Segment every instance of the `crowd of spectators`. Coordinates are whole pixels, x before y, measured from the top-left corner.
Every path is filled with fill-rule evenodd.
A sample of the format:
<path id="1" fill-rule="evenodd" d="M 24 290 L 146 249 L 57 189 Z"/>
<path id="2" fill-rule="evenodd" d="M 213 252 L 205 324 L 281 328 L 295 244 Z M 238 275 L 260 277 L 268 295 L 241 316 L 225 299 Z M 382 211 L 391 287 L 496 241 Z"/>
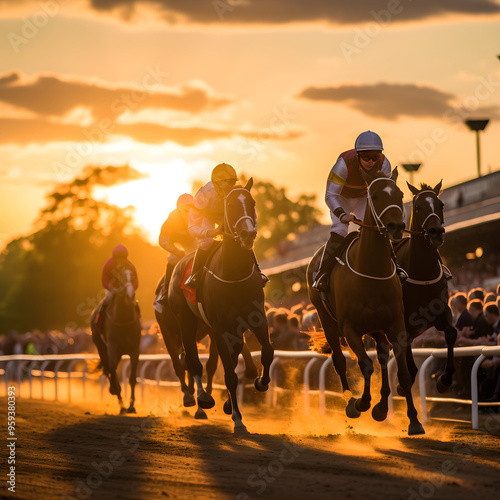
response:
<path id="1" fill-rule="evenodd" d="M 496 291 L 488 293 L 480 288 L 475 288 L 466 293 L 454 291 L 450 295 L 449 304 L 453 314 L 453 323 L 458 333 L 456 346 L 477 346 L 500 345 L 500 320 L 499 316 L 500 296 L 500 284 Z M 0 354 L 52 354 L 95 353 L 96 349 L 92 341 L 90 329 L 79 328 L 63 332 L 55 330 L 47 332 L 35 331 L 22 334 L 12 331 L 0 338 Z M 303 351 L 309 349 L 309 333 L 321 329 L 317 313 L 310 303 L 303 301 L 290 308 L 265 306 L 271 342 L 275 350 Z M 500 356 L 483 360 L 479 374 L 480 384 L 480 396 L 483 400 L 500 401 Z M 143 354 L 162 354 L 167 352 L 157 322 L 150 322 L 143 326 L 140 351 Z M 455 358 L 456 370 L 453 387 L 458 397 L 470 397 L 470 371 L 474 358 Z M 431 328 L 414 340 L 413 347 L 446 347 L 444 333 Z M 261 346 L 253 334 L 246 332 L 245 337 L 250 350 L 259 351 Z M 439 361 L 434 368 L 435 376 L 439 375 L 444 366 L 444 361 Z M 199 350 L 204 350 L 209 346 L 205 341 Z"/>
<path id="2" fill-rule="evenodd" d="M 500 318 L 499 314 L 500 298 L 500 284 L 494 292 L 487 292 L 481 288 L 472 288 L 468 293 L 454 292 L 450 294 L 449 304 L 453 314 L 453 324 L 457 330 L 457 338 L 455 347 L 500 345 Z M 493 357 L 484 360 L 478 373 L 480 400 L 492 402 L 500 401 L 500 357 Z M 455 371 L 453 389 L 460 398 L 470 398 L 470 372 L 474 361 L 473 357 L 455 358 Z M 432 327 L 412 342 L 414 347 L 446 347 L 443 333 Z M 444 361 L 439 361 L 434 368 L 435 376 L 438 376 L 444 365 Z"/>

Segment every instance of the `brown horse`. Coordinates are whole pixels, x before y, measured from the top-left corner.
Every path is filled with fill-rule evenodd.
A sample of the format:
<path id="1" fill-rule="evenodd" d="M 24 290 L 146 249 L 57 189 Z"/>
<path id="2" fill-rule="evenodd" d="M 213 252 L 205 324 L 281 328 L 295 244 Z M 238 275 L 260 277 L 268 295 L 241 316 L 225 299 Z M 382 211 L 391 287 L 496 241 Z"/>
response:
<path id="1" fill-rule="evenodd" d="M 174 370 L 180 382 L 183 395 L 183 403 L 185 407 L 190 407 L 195 405 L 196 401 L 194 397 L 194 380 L 187 368 L 185 360 L 185 353 L 182 344 L 181 332 L 178 320 L 172 309 L 168 301 L 158 307 L 155 303 L 155 316 L 157 320 L 168 352 L 170 356 Z M 206 393 L 211 396 L 213 383 L 213 379 L 218 363 L 218 353 L 215 341 L 210 340 L 210 346 L 209 357 L 205 367 L 207 375 Z M 257 377 L 257 370 L 248 347 L 245 343 L 242 352 L 245 363 L 245 376 L 248 378 Z M 203 322 L 199 322 L 197 328 L 196 339 L 199 343 L 204 337 L 210 333 L 210 329 L 208 325 Z M 173 269 L 169 263 L 166 274 L 161 278 L 167 282 L 163 285 L 168 291 Z M 207 416 L 202 406 L 198 405 L 198 408 L 195 414 L 195 419 L 206 419 Z M 186 384 L 186 371 L 188 377 L 188 381 Z M 159 284 L 157 291 L 161 288 Z"/>
<path id="2" fill-rule="evenodd" d="M 409 277 L 403 285 L 403 294 L 406 330 L 408 334 L 408 345 L 410 346 L 413 339 L 433 325 L 438 331 L 444 331 L 448 352 L 445 371 L 438 379 L 437 386 L 439 392 L 443 392 L 451 386 L 454 369 L 453 349 L 458 332 L 452 325 L 452 313 L 448 304 L 448 291 L 447 280 L 444 275 L 438 249 L 443 244 L 444 224 L 443 211 L 444 205 L 438 196 L 441 188 L 441 181 L 433 188 L 423 183 L 420 190 L 408 183 L 408 187 L 414 196 L 413 200 L 410 226 L 411 238 L 406 238 L 398 244 L 395 250 L 400 265 L 407 271 Z M 407 351 L 407 365 L 414 382 L 417 370 L 410 347 Z M 397 391 L 402 392 L 399 386 Z"/>
<path id="3" fill-rule="evenodd" d="M 120 413 L 136 413 L 134 404 L 135 400 L 136 372 L 139 359 L 139 350 L 141 334 L 141 327 L 140 316 L 130 280 L 130 271 L 126 270 L 127 283 L 116 291 L 107 309 L 103 324 L 104 340 L 99 332 L 95 331 L 94 321 L 91 321 L 93 340 L 97 347 L 103 371 L 110 383 L 110 393 L 117 396 L 121 408 Z M 121 388 L 116 371 L 121 358 L 125 354 L 130 355 L 130 376 L 129 381 L 131 388 L 131 400 L 128 409 L 124 407 L 121 395 Z"/>
<path id="4" fill-rule="evenodd" d="M 205 407 L 212 407 L 215 403 L 210 395 L 206 394 L 201 382 L 202 366 L 199 360 L 196 342 L 196 333 L 199 323 L 205 321 L 211 328 L 210 337 L 215 341 L 224 369 L 226 386 L 229 392 L 229 398 L 224 405 L 224 412 L 232 415 L 235 433 L 247 432 L 239 410 L 236 395 L 238 378 L 234 370 L 244 344 L 243 335 L 248 329 L 253 332 L 262 346 L 261 359 L 263 374 L 255 380 L 255 387 L 260 391 L 266 391 L 270 382 L 269 371 L 274 352 L 269 340 L 268 326 L 264 308 L 264 296 L 260 273 L 256 265 L 252 250 L 257 233 L 256 226 L 255 203 L 249 191 L 253 182 L 251 178 L 246 187 L 235 187 L 224 199 L 224 238 L 207 262 L 203 281 L 197 286 L 198 308 L 186 300 L 178 283 L 189 259 L 185 257 L 175 267 L 169 288 L 169 304 L 176 315 L 180 326 L 187 367 L 196 382 L 198 402 L 202 401 Z"/>
<path id="5" fill-rule="evenodd" d="M 334 366 L 341 379 L 344 395 L 349 402 L 345 413 L 352 418 L 359 417 L 360 413 L 368 410 L 371 404 L 370 381 L 374 365 L 364 349 L 363 336 L 368 333 L 377 341 L 377 354 L 382 373 L 381 401 L 372 409 L 372 417 L 380 422 L 386 418 L 388 410 L 388 397 L 390 393 L 387 370 L 390 341 L 397 361 L 399 382 L 406 394 L 407 412 L 410 421 L 408 435 L 424 434 L 424 430 L 418 418 L 411 394 L 412 381 L 406 362 L 407 347 L 403 308 L 402 288 L 392 257 L 391 239 L 401 239 L 404 227 L 402 203 L 404 193 L 396 186 L 397 168 L 389 178 L 380 171 L 374 174 L 363 174 L 367 187 L 367 205 L 359 238 L 351 241 L 348 247 L 340 253 L 341 263 L 335 265 L 330 276 L 330 291 L 323 299 L 320 293 L 312 289 L 313 273 L 318 267 L 323 248 L 319 250 L 311 260 L 307 272 L 310 299 L 317 309 L 330 349 L 326 351 L 321 334 L 313 334 L 312 339 L 318 352 L 331 352 Z M 352 397 L 346 375 L 346 362 L 341 349 L 340 339 L 343 335 L 357 357 L 359 366 L 364 377 L 364 390 L 360 400 Z"/>

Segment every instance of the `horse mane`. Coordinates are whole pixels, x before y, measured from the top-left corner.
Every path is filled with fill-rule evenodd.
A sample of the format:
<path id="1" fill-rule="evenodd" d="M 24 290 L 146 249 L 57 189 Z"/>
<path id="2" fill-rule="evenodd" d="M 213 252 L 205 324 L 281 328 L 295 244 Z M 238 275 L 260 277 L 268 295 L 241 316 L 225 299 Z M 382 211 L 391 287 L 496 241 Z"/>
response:
<path id="1" fill-rule="evenodd" d="M 420 189 L 419 191 L 429 190 L 433 190 L 433 188 L 429 185 L 425 183 L 420 183 Z"/>

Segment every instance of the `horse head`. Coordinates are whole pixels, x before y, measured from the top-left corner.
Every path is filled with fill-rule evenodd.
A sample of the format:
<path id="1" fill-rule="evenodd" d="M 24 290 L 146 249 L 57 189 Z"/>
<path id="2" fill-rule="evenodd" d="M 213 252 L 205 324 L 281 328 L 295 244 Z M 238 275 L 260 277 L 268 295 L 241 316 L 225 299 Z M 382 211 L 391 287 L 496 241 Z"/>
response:
<path id="1" fill-rule="evenodd" d="M 420 190 L 407 182 L 408 187 L 414 196 L 413 201 L 410 228 L 414 231 L 421 232 L 426 239 L 436 248 L 440 247 L 443 243 L 443 235 L 445 231 L 443 226 L 444 222 L 444 218 L 443 214 L 444 204 L 438 197 L 442 186 L 442 180 L 433 188 L 426 184 L 421 184 Z"/>
<path id="2" fill-rule="evenodd" d="M 257 234 L 257 226 L 255 208 L 255 202 L 250 192 L 254 180 L 251 178 L 244 187 L 236 187 L 230 191 L 224 199 L 224 229 L 225 235 L 232 237 L 239 242 L 242 248 L 251 250 Z"/>
<path id="3" fill-rule="evenodd" d="M 388 234 L 391 240 L 401 240 L 405 226 L 403 208 L 403 193 L 396 184 L 398 173 L 397 166 L 390 176 L 385 175 L 381 170 L 373 173 L 367 172 L 361 169 L 363 177 L 367 185 L 367 202 L 370 208 L 370 211 L 377 228 L 381 234 Z"/>

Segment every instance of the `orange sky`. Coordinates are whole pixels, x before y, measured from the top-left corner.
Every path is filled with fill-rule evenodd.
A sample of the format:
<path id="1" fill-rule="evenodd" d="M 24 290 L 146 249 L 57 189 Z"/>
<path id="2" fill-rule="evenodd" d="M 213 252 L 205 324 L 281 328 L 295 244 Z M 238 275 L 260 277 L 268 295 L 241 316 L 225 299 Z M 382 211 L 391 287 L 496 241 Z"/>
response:
<path id="1" fill-rule="evenodd" d="M 48 191 L 59 181 L 71 180 L 87 165 L 130 165 L 151 177 L 99 193 L 117 204 L 137 206 L 137 216 L 155 238 L 161 224 L 175 204 L 175 200 L 195 180 L 208 180 L 212 166 L 222 161 L 232 163 L 238 171 L 288 187 L 290 194 L 316 193 L 327 220 L 323 200 L 326 177 L 339 153 L 352 147 L 357 134 L 368 128 L 381 134 L 391 164 L 423 162 L 416 180 L 433 184 L 444 178 L 444 187 L 476 176 L 474 137 L 461 122 L 467 116 L 492 119 L 482 137 L 483 173 L 500 168 L 500 154 L 495 146 L 500 129 L 499 1 L 479 0 L 457 1 L 399 0 L 343 2 L 339 0 L 247 0 L 175 2 L 171 0 L 156 0 L 148 3 L 126 0 L 61 1 L 0 1 L 0 239 L 0 246 L 16 235 L 28 233 Z"/>

